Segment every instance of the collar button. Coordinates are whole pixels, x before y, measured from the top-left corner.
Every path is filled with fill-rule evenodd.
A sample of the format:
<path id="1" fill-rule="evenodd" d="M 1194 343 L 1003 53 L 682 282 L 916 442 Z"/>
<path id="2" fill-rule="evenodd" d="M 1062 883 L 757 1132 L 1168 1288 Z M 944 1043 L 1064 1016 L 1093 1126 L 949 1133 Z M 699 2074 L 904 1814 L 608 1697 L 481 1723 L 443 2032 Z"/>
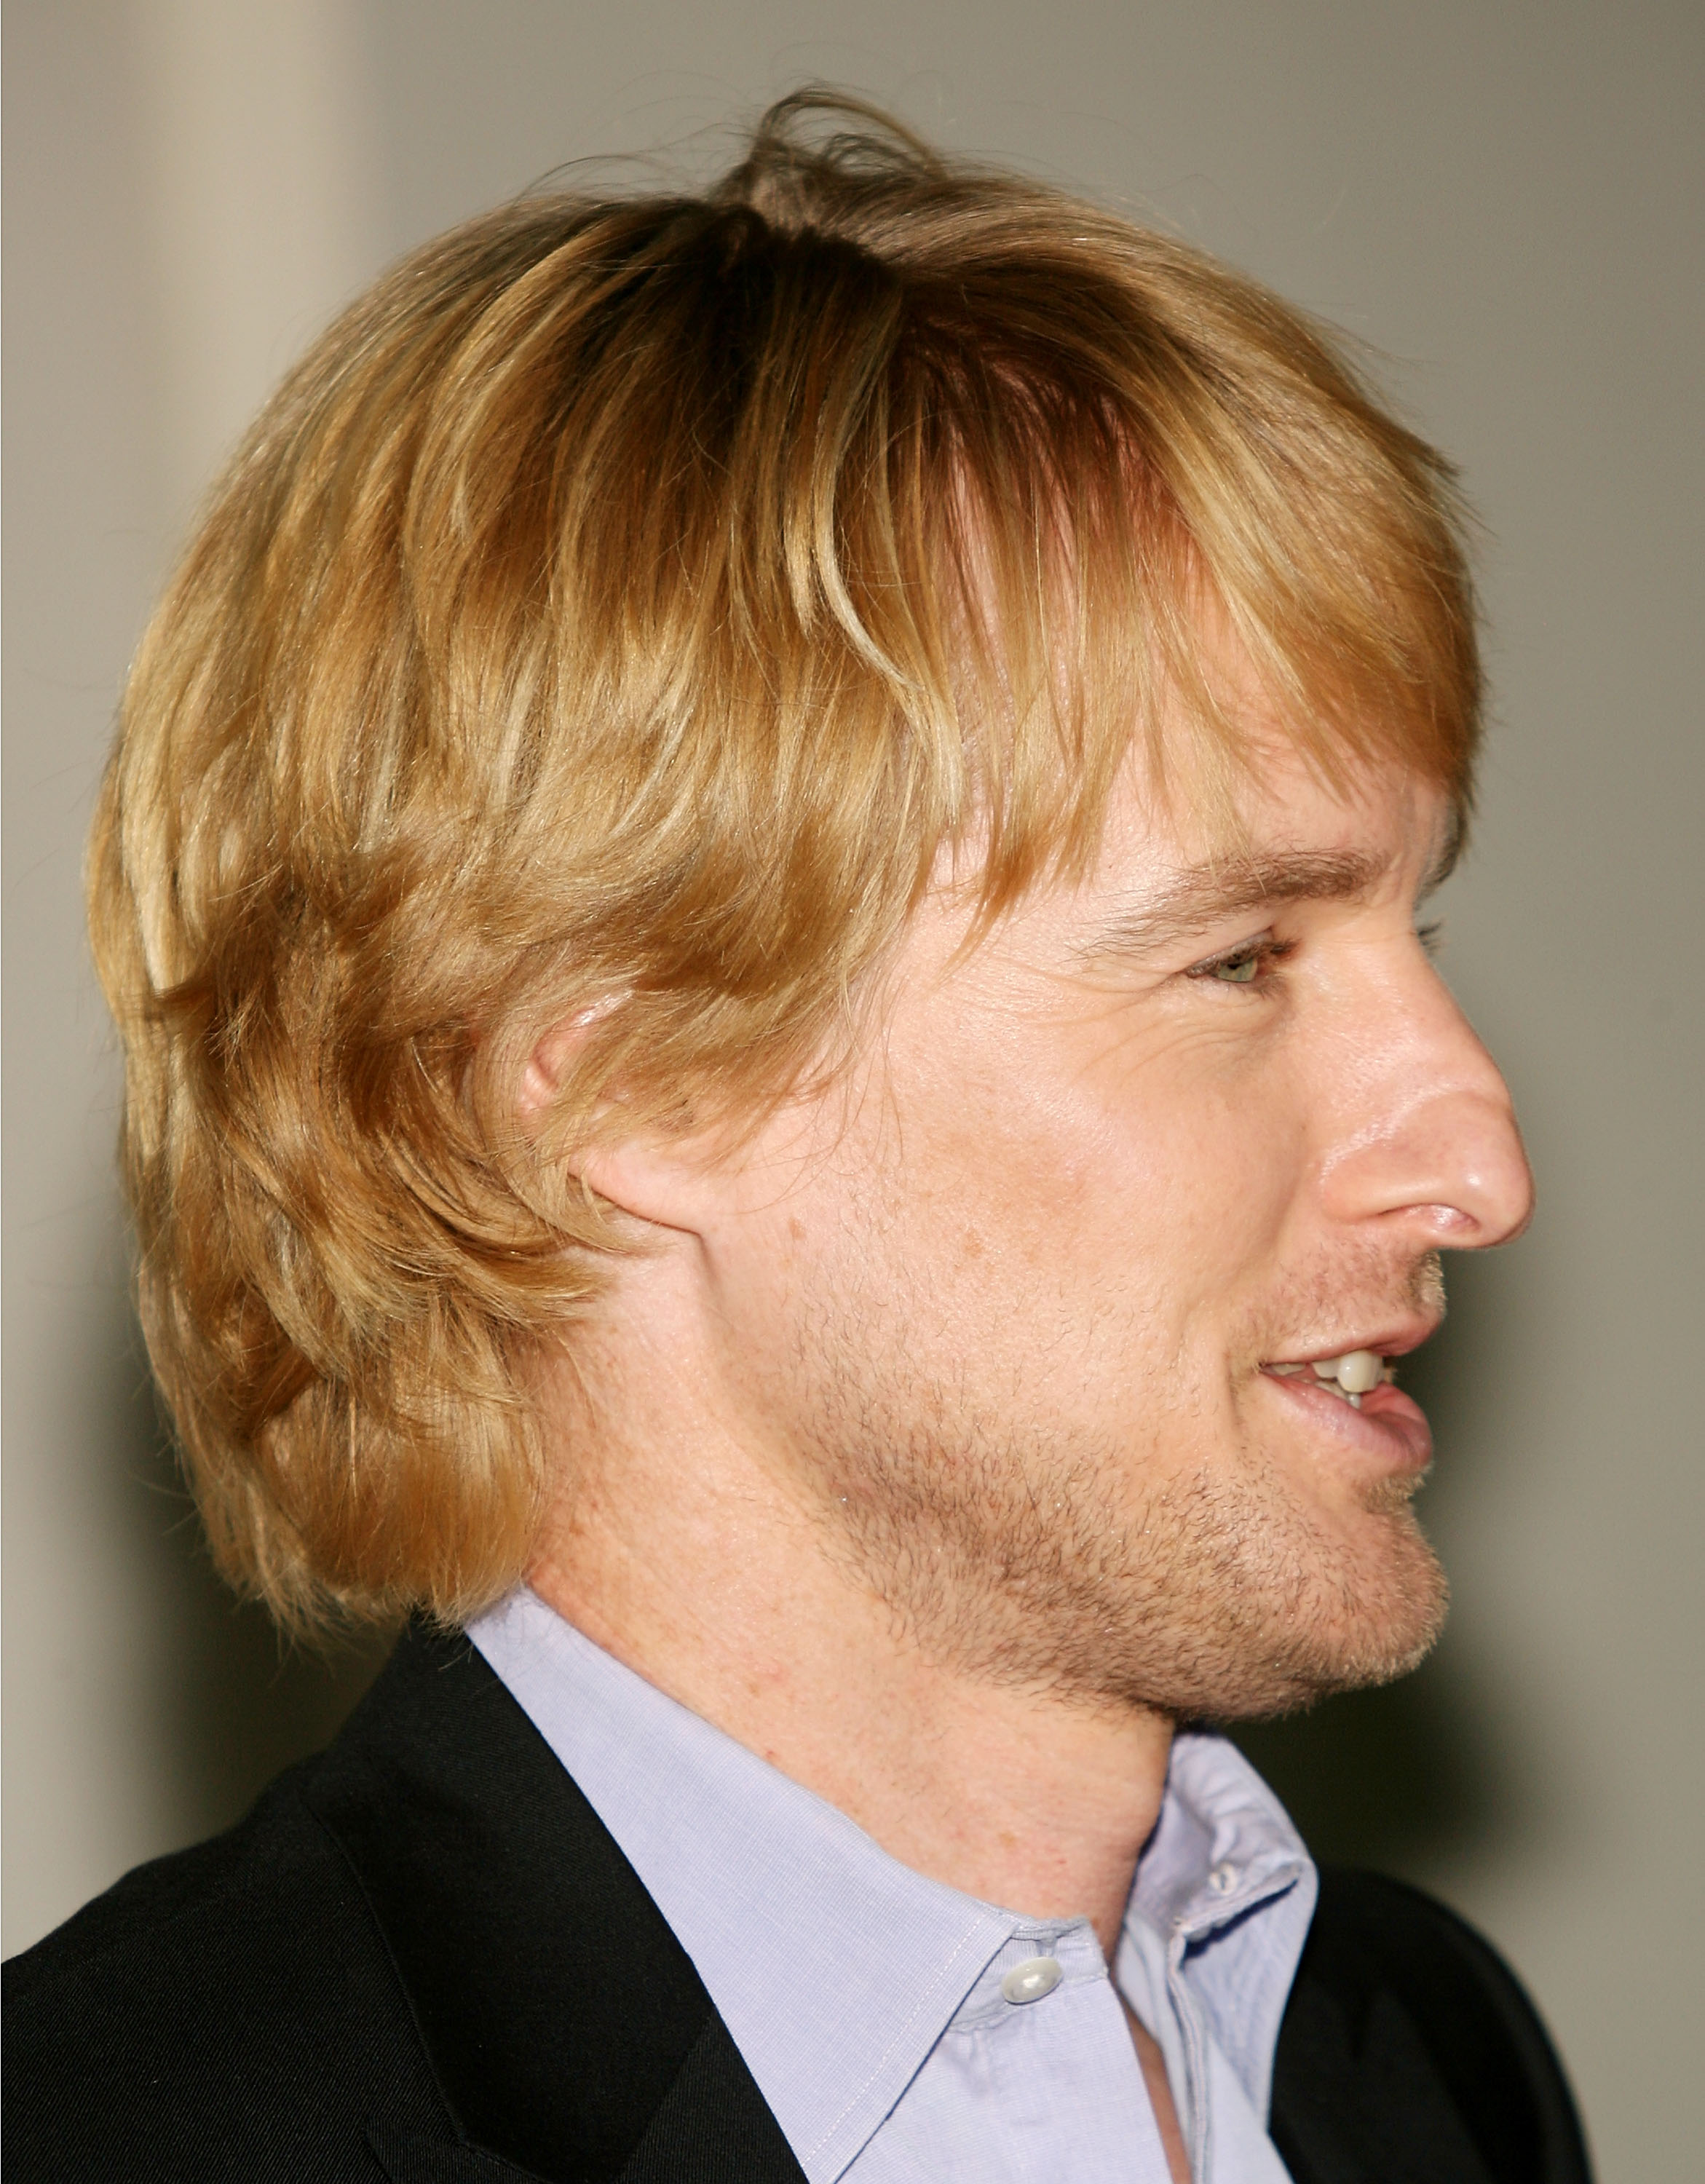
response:
<path id="1" fill-rule="evenodd" d="M 1063 1975 L 1059 1960 L 1049 1956 L 1038 1956 L 1021 1961 L 1005 1972 L 1000 1982 L 1002 1994 L 1011 2004 L 1023 2005 L 1043 1998 L 1056 1987 Z"/>

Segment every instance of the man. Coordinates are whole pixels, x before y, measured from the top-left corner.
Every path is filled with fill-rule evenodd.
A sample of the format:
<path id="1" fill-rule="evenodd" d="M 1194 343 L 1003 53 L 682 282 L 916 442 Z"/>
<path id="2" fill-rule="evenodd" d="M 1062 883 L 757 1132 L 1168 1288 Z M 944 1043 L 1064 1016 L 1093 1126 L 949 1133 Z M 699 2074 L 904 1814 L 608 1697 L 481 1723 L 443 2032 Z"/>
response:
<path id="1" fill-rule="evenodd" d="M 1526 1222 L 1530 1184 L 1503 1084 L 1433 972 L 1416 915 L 1459 843 L 1478 728 L 1473 615 L 1446 467 L 1373 404 L 1323 337 L 1269 295 L 1178 246 L 1015 178 L 955 167 L 850 103 L 805 94 L 775 109 L 738 166 L 705 197 L 529 199 L 428 246 L 355 306 L 287 381 L 232 465 L 138 657 L 95 832 L 92 917 L 128 1062 L 125 1150 L 148 1341 L 220 1566 L 297 1628 L 339 1616 L 413 1618 L 390 1666 L 332 1751 L 282 1779 L 228 1837 L 131 1875 L 12 1971 L 13 2143 L 28 2175 L 343 2179 L 661 2178 L 1580 2179 L 1585 2167 L 1567 2092 L 1530 2006 L 1487 1947 L 1425 1898 L 1362 1876 L 1326 1876 L 1215 1724 L 1403 1673 L 1437 1633 L 1444 1584 L 1409 1507 L 1430 1455 L 1425 1420 L 1393 1376 L 1442 1312 L 1439 1252 L 1496 1245 Z"/>

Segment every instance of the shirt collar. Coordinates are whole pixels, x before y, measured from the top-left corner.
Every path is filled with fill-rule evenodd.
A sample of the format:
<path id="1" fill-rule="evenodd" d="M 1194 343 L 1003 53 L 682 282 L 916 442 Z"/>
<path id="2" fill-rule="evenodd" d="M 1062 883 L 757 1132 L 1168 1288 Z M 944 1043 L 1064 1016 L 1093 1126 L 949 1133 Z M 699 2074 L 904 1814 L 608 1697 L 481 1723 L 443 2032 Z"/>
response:
<path id="1" fill-rule="evenodd" d="M 627 1669 L 522 1587 L 470 1626 L 468 1634 L 578 1784 L 687 1952 L 811 2184 L 839 2178 L 888 2114 L 991 1962 L 1015 1937 L 1061 1932 L 1061 1922 L 1030 1921 L 932 1880 L 894 1859 L 846 1816 Z M 1145 2022 L 1159 1997 L 1129 1989 L 1162 1939 L 1262 2114 L 1278 2025 L 1313 1907 L 1312 1868 L 1276 1800 L 1233 1748 L 1215 1736 L 1177 1739 L 1161 1820 L 1140 1863 L 1126 1925 L 1144 1947 L 1120 1949 L 1117 1975 Z M 1278 1902 L 1290 1912 L 1275 1921 L 1266 1908 Z"/>
<path id="2" fill-rule="evenodd" d="M 1152 1936 L 1163 1940 L 1167 1974 L 1185 1986 L 1259 2117 L 1266 2118 L 1270 2103 L 1273 2057 L 1284 2011 L 1313 1915 L 1318 1875 L 1301 1839 L 1276 1797 L 1237 1748 L 1221 1735 L 1183 1731 L 1174 1738 L 1161 1815 L 1138 1864 L 1117 1971 L 1128 1997 L 1149 2022 L 1133 1989 L 1157 1963 Z"/>

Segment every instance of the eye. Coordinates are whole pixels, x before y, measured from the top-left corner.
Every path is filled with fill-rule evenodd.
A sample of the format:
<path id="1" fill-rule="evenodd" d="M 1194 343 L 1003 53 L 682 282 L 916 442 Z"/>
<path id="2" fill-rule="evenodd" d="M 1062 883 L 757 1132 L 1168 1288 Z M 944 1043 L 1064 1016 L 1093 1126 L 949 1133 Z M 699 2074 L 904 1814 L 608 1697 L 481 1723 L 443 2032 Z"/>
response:
<path id="1" fill-rule="evenodd" d="M 1223 955 L 1191 967 L 1186 975 L 1201 982 L 1250 987 L 1262 984 L 1273 967 L 1293 951 L 1294 943 L 1279 943 L 1269 933 L 1256 937 Z"/>
<path id="2" fill-rule="evenodd" d="M 1261 971 L 1262 957 L 1260 948 L 1250 948 L 1240 951 L 1235 956 L 1223 959 L 1209 968 L 1206 975 L 1228 983 L 1246 984 L 1254 983 Z"/>

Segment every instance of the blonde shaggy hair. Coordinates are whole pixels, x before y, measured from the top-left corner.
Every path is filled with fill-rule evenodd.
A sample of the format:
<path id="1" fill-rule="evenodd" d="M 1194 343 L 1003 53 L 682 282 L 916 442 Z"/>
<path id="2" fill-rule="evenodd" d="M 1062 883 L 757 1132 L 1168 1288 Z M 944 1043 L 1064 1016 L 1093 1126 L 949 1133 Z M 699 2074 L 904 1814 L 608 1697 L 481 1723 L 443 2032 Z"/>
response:
<path id="1" fill-rule="evenodd" d="M 1377 405 L 1331 339 L 1267 292 L 1179 243 L 1028 181 L 950 162 L 856 102 L 805 92 L 769 113 L 736 168 L 705 194 L 530 196 L 430 242 L 358 300 L 287 376 L 220 481 L 136 660 L 92 835 L 90 894 L 96 956 L 126 1052 L 124 1167 L 139 1237 L 142 1324 L 219 1566 L 298 1628 L 333 1615 L 465 1617 L 515 1580 L 534 1536 L 548 1471 L 527 1368 L 597 1298 L 621 1240 L 576 1175 L 576 1150 L 610 1130 L 754 1114 L 833 1053 L 862 979 L 901 931 L 945 847 L 972 850 L 985 915 L 1093 854 L 1112 779 L 1135 738 L 1178 774 L 1156 727 L 1163 688 L 1187 696 L 1193 792 L 1217 795 L 1245 755 L 1234 714 L 1205 680 L 1202 614 L 1230 628 L 1301 746 L 1329 776 L 1364 757 L 1395 758 L 1466 801 L 1479 698 L 1474 618 L 1448 467 Z M 521 1127 L 519 1082 L 540 1036 L 577 1015 L 588 1027 L 548 1117 Z"/>

